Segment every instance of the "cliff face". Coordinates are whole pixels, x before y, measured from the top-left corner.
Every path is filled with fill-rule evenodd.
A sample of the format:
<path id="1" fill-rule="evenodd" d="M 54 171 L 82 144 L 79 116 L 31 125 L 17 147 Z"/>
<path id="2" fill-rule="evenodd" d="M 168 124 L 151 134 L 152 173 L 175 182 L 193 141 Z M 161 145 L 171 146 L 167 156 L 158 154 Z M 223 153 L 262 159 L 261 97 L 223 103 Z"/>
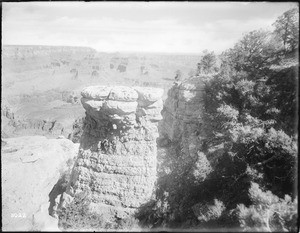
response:
<path id="1" fill-rule="evenodd" d="M 175 82 L 173 86 L 168 92 L 168 96 L 166 100 L 162 111 L 163 119 L 160 123 L 160 155 L 158 158 L 158 175 L 156 196 L 159 203 L 167 203 L 167 213 L 161 221 L 179 222 L 191 215 L 191 209 L 197 197 L 193 196 L 195 193 L 194 186 L 206 180 L 207 176 L 212 170 L 210 159 L 206 157 L 205 141 L 206 139 L 206 124 L 204 103 L 205 99 L 205 86 L 202 77 L 192 77 L 182 82 Z M 142 220 L 146 217 L 141 217 Z"/>
<path id="2" fill-rule="evenodd" d="M 156 139 L 158 135 L 157 123 L 162 119 L 160 114 L 163 103 L 161 98 L 163 94 L 163 89 L 139 87 L 133 88 L 121 86 L 112 87 L 102 86 L 92 86 L 83 90 L 81 102 L 86 112 L 86 118 L 84 124 L 84 131 L 81 138 L 78 158 L 72 172 L 70 184 L 68 188 L 67 193 L 72 196 L 83 191 L 89 191 L 91 200 L 90 209 L 104 215 L 106 219 L 112 221 L 125 218 L 134 213 L 139 206 L 149 200 L 153 194 L 154 184 L 156 180 L 156 165 L 157 157 Z"/>
<path id="3" fill-rule="evenodd" d="M 205 109 L 204 108 L 204 84 L 202 79 L 198 77 L 193 77 L 181 83 L 175 83 L 173 87 L 168 92 L 168 96 L 165 102 L 163 112 L 162 110 L 163 120 L 161 126 L 161 135 L 167 136 L 168 139 L 173 142 L 180 142 L 184 146 L 184 150 L 187 155 L 187 159 L 197 157 L 197 151 L 201 148 L 203 141 L 202 139 L 205 138 L 205 131 L 203 130 L 204 116 Z"/>

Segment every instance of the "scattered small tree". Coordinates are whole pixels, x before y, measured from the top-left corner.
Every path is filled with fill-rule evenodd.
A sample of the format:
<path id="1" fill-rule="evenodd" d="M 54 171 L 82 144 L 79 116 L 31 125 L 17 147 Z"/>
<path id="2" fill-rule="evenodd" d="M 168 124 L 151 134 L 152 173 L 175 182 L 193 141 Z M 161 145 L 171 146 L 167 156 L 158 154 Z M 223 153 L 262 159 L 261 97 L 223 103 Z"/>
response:
<path id="1" fill-rule="evenodd" d="M 209 52 L 208 50 L 204 50 L 199 63 L 198 62 L 197 73 L 198 75 L 202 73 L 205 74 L 212 73 L 217 71 L 217 67 L 216 62 L 217 61 L 215 53 L 213 51 Z"/>
<path id="2" fill-rule="evenodd" d="M 280 232 L 297 231 L 297 199 L 292 201 L 291 197 L 287 195 L 282 199 L 273 194 L 269 191 L 264 192 L 257 183 L 252 183 L 249 190 L 249 194 L 253 204 L 247 207 L 243 204 L 239 204 L 235 210 L 242 228 L 247 231 L 255 231 Z"/>
<path id="3" fill-rule="evenodd" d="M 253 77 L 260 77 L 268 72 L 270 64 L 276 64 L 278 61 L 278 57 L 276 51 L 276 43 L 274 42 L 274 38 L 270 32 L 262 30 L 256 30 L 246 34 L 239 42 L 235 44 L 234 48 L 228 50 L 222 53 L 221 57 L 222 63 L 222 68 L 225 69 L 225 68 L 232 72 L 233 70 L 236 72 L 246 72 L 250 75 L 248 77 L 253 79 Z"/>
<path id="4" fill-rule="evenodd" d="M 294 8 L 292 9 L 287 11 L 277 19 L 275 23 L 273 25 L 275 28 L 275 33 L 279 39 L 283 43 L 284 49 L 287 52 L 293 52 L 297 50 L 299 41 L 299 8 Z"/>
<path id="5" fill-rule="evenodd" d="M 89 211 L 89 206 L 91 201 L 89 197 L 90 193 L 88 192 L 80 192 L 82 193 L 76 194 L 72 202 L 65 207 L 58 210 L 59 222 L 59 226 L 65 230 L 80 230 L 84 229 L 89 230 L 100 230 L 106 227 L 106 223 L 104 221 L 102 215 Z"/>

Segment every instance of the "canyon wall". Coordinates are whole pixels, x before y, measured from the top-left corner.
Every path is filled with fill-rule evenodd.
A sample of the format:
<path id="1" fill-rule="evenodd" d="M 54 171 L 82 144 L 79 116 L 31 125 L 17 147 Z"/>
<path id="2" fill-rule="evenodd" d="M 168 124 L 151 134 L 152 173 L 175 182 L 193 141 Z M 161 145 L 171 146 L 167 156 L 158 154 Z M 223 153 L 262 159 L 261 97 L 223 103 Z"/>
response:
<path id="1" fill-rule="evenodd" d="M 72 56 L 77 55 L 84 56 L 96 53 L 96 50 L 87 47 L 83 47 L 61 46 L 50 46 L 28 45 L 3 45 L 2 56 L 2 58 L 6 58 L 4 59 L 10 58 L 18 60 L 20 59 L 24 59 L 40 57 L 44 57 L 48 56 L 49 57 L 66 55 L 64 56 Z"/>
<path id="2" fill-rule="evenodd" d="M 78 157 L 72 172 L 70 183 L 67 192 L 68 196 L 74 197 L 75 195 L 84 191 L 88 191 L 91 202 L 89 207 L 91 211 L 96 212 L 103 215 L 107 221 L 115 221 L 118 219 L 124 219 L 130 216 L 144 203 L 151 199 L 154 192 L 154 187 L 156 179 L 157 150 L 156 139 L 158 136 L 158 123 L 162 118 L 160 113 L 162 109 L 163 103 L 162 98 L 163 90 L 158 88 L 114 86 L 116 87 L 100 86 L 93 86 L 85 88 L 82 92 L 82 97 L 81 101 L 83 106 L 86 111 L 86 118 L 84 124 L 84 130 L 81 139 Z"/>
<path id="3" fill-rule="evenodd" d="M 75 68 L 81 64 L 81 61 L 87 61 L 94 58 L 95 54 L 97 53 L 95 49 L 84 47 L 58 46 L 49 46 L 27 45 L 3 45 L 2 50 L 2 74 L 5 80 L 9 80 L 6 87 L 13 86 L 15 81 L 19 80 L 12 80 L 10 76 L 14 73 L 14 77 L 17 77 L 25 72 L 28 74 L 21 80 L 32 79 L 32 71 L 45 71 L 49 69 L 55 70 L 56 69 L 64 68 L 68 69 Z"/>
<path id="4" fill-rule="evenodd" d="M 62 135 L 67 138 L 72 140 L 74 142 L 78 142 L 73 140 L 74 136 L 76 136 L 78 129 L 79 123 L 84 116 L 84 112 L 80 104 L 74 105 L 60 101 L 56 101 L 56 106 L 54 101 L 44 105 L 39 108 L 37 104 L 33 107 L 28 106 L 22 107 L 22 109 L 17 110 L 10 105 L 4 103 L 1 107 L 1 121 L 2 127 L 1 131 L 2 137 L 14 137 L 22 135 L 46 135 L 49 137 L 54 138 Z"/>

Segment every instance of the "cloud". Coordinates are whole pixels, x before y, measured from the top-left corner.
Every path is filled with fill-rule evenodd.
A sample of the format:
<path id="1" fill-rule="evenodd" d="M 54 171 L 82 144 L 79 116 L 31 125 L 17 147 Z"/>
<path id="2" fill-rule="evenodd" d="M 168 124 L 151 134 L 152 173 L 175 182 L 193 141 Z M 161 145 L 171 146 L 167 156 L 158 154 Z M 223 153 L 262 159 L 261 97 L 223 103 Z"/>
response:
<path id="1" fill-rule="evenodd" d="M 248 4 L 249 9 L 248 16 L 245 16 L 245 4 L 224 3 L 220 4 L 198 3 L 175 3 L 170 5 L 165 2 L 155 3 L 143 3 L 118 4 L 114 2 L 105 4 L 77 2 L 73 4 L 57 2 L 49 3 L 3 4 L 2 39 L 3 44 L 31 44 L 54 45 L 89 46 L 102 51 L 131 51 L 164 52 L 198 53 L 205 49 L 220 52 L 232 46 L 246 32 L 257 29 L 270 27 L 276 18 L 276 14 L 269 15 L 263 14 L 252 14 L 254 4 Z"/>

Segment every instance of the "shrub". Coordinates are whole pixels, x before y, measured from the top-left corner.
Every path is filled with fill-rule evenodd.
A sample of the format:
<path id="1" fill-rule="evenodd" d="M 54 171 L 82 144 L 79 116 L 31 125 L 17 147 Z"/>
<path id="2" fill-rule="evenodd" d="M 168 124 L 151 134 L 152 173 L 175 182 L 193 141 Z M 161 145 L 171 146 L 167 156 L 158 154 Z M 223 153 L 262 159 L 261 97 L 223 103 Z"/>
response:
<path id="1" fill-rule="evenodd" d="M 80 141 L 81 136 L 83 133 L 83 131 L 85 123 L 85 117 L 81 117 L 83 118 L 79 118 L 74 121 L 76 122 L 74 122 L 72 127 L 73 129 L 72 133 L 69 134 L 68 139 L 69 139 L 74 143 L 79 143 Z"/>
<path id="2" fill-rule="evenodd" d="M 192 171 L 193 175 L 195 179 L 195 183 L 199 184 L 200 183 L 205 180 L 208 175 L 208 174 L 212 172 L 212 169 L 208 160 L 203 152 L 199 152 L 197 153 L 198 157 L 197 160 Z"/>
<path id="3" fill-rule="evenodd" d="M 275 33 L 276 35 L 283 44 L 285 51 L 294 51 L 297 49 L 299 41 L 299 8 L 294 8 L 292 9 L 287 11 L 277 19 L 275 23 L 273 24 L 275 27 Z"/>
<path id="4" fill-rule="evenodd" d="M 66 205 L 66 207 L 58 210 L 59 222 L 59 226 L 65 230 L 79 230 L 85 229 L 89 230 L 93 229 L 97 229 L 99 230 L 105 228 L 107 224 L 103 220 L 103 216 L 96 213 L 94 213 L 89 210 L 90 200 L 88 192 L 81 192 L 75 196 L 72 202 Z"/>
<path id="5" fill-rule="evenodd" d="M 192 208 L 194 212 L 195 215 L 199 221 L 202 221 L 207 222 L 213 220 L 217 220 L 222 214 L 225 209 L 223 202 L 217 199 L 214 199 L 214 203 L 212 204 L 207 204 L 199 203 L 193 206 Z"/>
<path id="6" fill-rule="evenodd" d="M 57 214 L 59 218 L 59 227 L 65 230 L 95 230 L 116 229 L 125 229 L 127 230 L 132 228 L 138 226 L 138 220 L 131 216 L 123 219 L 117 218 L 113 221 L 108 219 L 104 215 L 94 212 L 90 210 L 91 199 L 91 195 L 90 191 L 82 191 L 74 196 L 73 200 L 69 203 L 57 210 Z"/>
<path id="7" fill-rule="evenodd" d="M 170 205 L 167 199 L 170 193 L 166 192 L 165 191 L 162 195 L 162 197 L 157 200 L 153 200 L 147 203 L 141 207 L 140 208 L 136 215 L 136 218 L 140 220 L 140 224 L 144 226 L 144 227 L 151 228 L 159 226 L 164 226 L 170 219 L 170 213 L 171 213 L 170 209 Z"/>
<path id="8" fill-rule="evenodd" d="M 290 196 L 286 195 L 284 199 L 279 198 L 275 195 L 269 191 L 263 192 L 257 183 L 252 183 L 249 190 L 249 194 L 253 204 L 247 207 L 243 204 L 237 205 L 236 209 L 236 213 L 241 226 L 245 231 L 266 231 L 270 232 L 275 231 L 283 232 L 290 231 L 296 231 L 297 227 L 297 198 L 293 202 Z"/>
<path id="9" fill-rule="evenodd" d="M 213 51 L 209 52 L 208 50 L 204 50 L 202 53 L 200 60 L 200 61 L 198 64 L 197 70 L 197 74 L 199 75 L 203 73 L 205 74 L 212 73 L 218 71 L 217 63 L 217 59 L 216 56 Z"/>

